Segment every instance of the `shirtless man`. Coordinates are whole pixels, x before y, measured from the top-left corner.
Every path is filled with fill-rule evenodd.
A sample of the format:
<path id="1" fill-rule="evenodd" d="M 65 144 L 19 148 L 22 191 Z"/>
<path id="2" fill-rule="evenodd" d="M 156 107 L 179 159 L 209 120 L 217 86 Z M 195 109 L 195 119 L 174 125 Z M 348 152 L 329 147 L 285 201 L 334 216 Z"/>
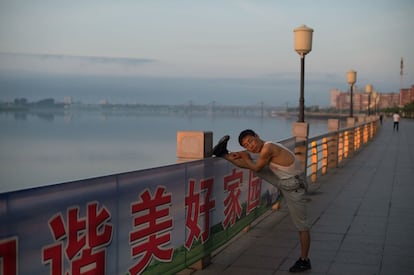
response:
<path id="1" fill-rule="evenodd" d="M 213 154 L 218 157 L 222 157 L 239 167 L 249 169 L 255 172 L 258 176 L 262 178 L 279 189 L 286 200 L 289 212 L 294 224 L 298 230 L 301 247 L 301 256 L 289 270 L 291 272 L 300 272 L 311 269 L 311 264 L 308 256 L 310 245 L 310 227 L 307 220 L 306 201 L 304 197 L 306 190 L 306 183 L 303 179 L 303 173 L 300 162 L 292 151 L 281 144 L 277 143 L 263 141 L 253 130 L 248 129 L 241 132 L 239 136 L 239 144 L 249 151 L 229 152 L 227 149 L 227 143 L 230 137 L 225 135 L 213 149 Z M 253 160 L 249 153 L 258 154 L 257 160 Z"/>

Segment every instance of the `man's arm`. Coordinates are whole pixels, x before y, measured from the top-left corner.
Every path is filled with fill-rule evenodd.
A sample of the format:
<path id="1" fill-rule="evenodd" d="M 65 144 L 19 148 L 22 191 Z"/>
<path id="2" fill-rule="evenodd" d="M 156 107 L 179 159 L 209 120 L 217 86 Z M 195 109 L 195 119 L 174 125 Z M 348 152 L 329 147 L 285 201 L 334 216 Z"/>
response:
<path id="1" fill-rule="evenodd" d="M 246 161 L 242 156 L 243 154 L 247 154 L 248 156 L 248 153 L 244 152 L 240 151 L 242 152 L 233 152 L 228 154 L 224 156 L 224 158 L 232 163 L 237 166 L 241 168 L 249 169 L 249 167 Z"/>
<path id="2" fill-rule="evenodd" d="M 253 161 L 250 157 L 250 155 L 248 159 L 243 156 L 243 158 L 246 162 L 247 166 L 247 168 L 255 172 L 260 172 L 263 168 L 269 164 L 273 155 L 271 144 L 265 144 L 262 149 L 256 162 Z"/>
<path id="3" fill-rule="evenodd" d="M 260 172 L 264 167 L 268 165 L 272 158 L 274 154 L 273 152 L 274 150 L 271 144 L 267 144 L 263 146 L 263 147 L 256 162 L 252 160 L 250 155 L 246 151 L 236 152 L 230 154 L 225 158 L 228 160 L 239 167 L 249 169 L 255 172 Z"/>
<path id="4" fill-rule="evenodd" d="M 224 158 L 240 168 L 250 169 L 248 163 L 247 165 L 247 161 L 242 157 L 249 158 L 250 160 L 250 155 L 245 151 L 241 151 L 239 152 L 233 152 L 228 154 L 224 156 Z M 268 167 L 263 167 L 256 175 L 265 180 L 271 184 L 277 187 L 278 187 L 279 179 Z"/>

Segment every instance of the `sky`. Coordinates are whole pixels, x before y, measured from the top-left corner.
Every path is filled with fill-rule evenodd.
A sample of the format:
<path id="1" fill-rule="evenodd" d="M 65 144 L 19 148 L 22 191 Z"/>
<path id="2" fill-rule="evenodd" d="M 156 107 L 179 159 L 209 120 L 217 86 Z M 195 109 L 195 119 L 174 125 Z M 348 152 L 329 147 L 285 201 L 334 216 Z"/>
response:
<path id="1" fill-rule="evenodd" d="M 357 87 L 363 88 L 370 82 L 378 92 L 398 92 L 401 86 L 407 88 L 414 84 L 414 15 L 414 0 L 351 0 L 347 1 L 317 0 L 154 0 L 126 0 L 122 1 L 96 0 L 0 0 L 0 75 L 5 79 L 29 74 L 61 77 L 70 76 L 132 77 L 138 79 L 178 79 L 182 85 L 185 80 L 203 79 L 193 85 L 205 85 L 210 81 L 217 83 L 224 79 L 226 88 L 216 83 L 211 93 L 221 100 L 241 102 L 241 97 L 251 101 L 255 90 L 262 100 L 274 99 L 279 102 L 294 102 L 299 95 L 300 57 L 294 50 L 294 29 L 304 24 L 314 30 L 312 50 L 305 58 L 305 104 L 325 104 L 329 99 L 329 91 L 333 88 L 347 91 L 346 72 L 351 69 L 357 71 Z M 3 94 L 20 92 L 0 81 L 0 100 Z M 240 80 L 250 82 L 237 94 Z M 400 70 L 401 57 L 404 61 L 403 79 L 401 83 Z M 266 95 L 274 84 L 275 95 Z M 192 99 L 190 87 L 187 98 Z M 231 82 L 235 89 L 228 89 Z M 264 90 L 260 83 L 268 86 Z M 209 93 L 206 87 L 202 93 Z M 123 89 L 121 81 L 118 89 Z M 213 96 L 207 100 L 216 100 Z M 227 94 L 227 99 L 221 94 Z"/>

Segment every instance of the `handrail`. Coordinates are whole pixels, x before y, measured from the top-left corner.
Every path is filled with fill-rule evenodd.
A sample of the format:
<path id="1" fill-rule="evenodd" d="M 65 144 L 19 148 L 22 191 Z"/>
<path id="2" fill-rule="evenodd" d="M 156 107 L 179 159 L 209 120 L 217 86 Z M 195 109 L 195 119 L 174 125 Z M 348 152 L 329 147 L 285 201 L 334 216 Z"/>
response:
<path id="1" fill-rule="evenodd" d="M 351 156 L 360 150 L 370 141 L 375 137 L 379 127 L 379 121 L 377 117 L 367 122 L 358 124 L 354 126 L 344 128 L 310 138 L 306 141 L 297 142 L 295 147 L 302 146 L 307 142 L 307 164 L 305 168 L 306 175 L 311 183 L 315 183 L 318 177 L 327 173 L 333 168 L 336 168 Z"/>

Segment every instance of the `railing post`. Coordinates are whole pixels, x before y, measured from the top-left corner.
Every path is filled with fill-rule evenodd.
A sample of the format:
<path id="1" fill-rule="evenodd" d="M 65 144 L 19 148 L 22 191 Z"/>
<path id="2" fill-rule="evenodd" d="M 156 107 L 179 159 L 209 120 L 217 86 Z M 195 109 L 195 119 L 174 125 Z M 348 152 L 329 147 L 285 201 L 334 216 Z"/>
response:
<path id="1" fill-rule="evenodd" d="M 292 131 L 292 135 L 296 138 L 296 142 L 298 142 L 305 141 L 303 142 L 305 143 L 295 147 L 295 153 L 301 162 L 303 171 L 305 172 L 305 176 L 307 176 L 307 162 L 308 142 L 309 128 L 309 124 L 305 122 L 296 122 L 294 123 L 293 124 Z"/>
<path id="2" fill-rule="evenodd" d="M 348 130 L 344 132 L 344 153 L 343 155 L 345 159 L 348 158 L 348 157 L 350 153 L 350 148 L 354 146 L 352 145 L 351 147 L 350 137 L 349 139 L 350 133 L 350 131 Z"/>
<path id="3" fill-rule="evenodd" d="M 380 118 L 376 117 L 375 118 L 373 121 L 373 137 L 376 136 L 378 129 L 379 131 L 380 124 L 379 119 Z"/>
<path id="4" fill-rule="evenodd" d="M 340 132 L 338 135 L 338 155 L 337 164 L 338 166 L 340 162 L 341 163 L 344 157 L 344 132 Z"/>
<path id="5" fill-rule="evenodd" d="M 353 117 L 348 117 L 347 120 L 346 126 L 347 128 L 352 127 L 355 125 L 355 118 Z"/>
<path id="6" fill-rule="evenodd" d="M 355 129 L 352 129 L 346 132 L 348 132 L 348 138 L 347 142 L 348 146 L 347 150 L 346 157 L 353 154 L 354 150 L 355 142 L 354 144 L 355 136 Z M 355 127 L 355 118 L 353 117 L 348 117 L 347 120 L 347 128 Z"/>
<path id="7" fill-rule="evenodd" d="M 317 177 L 318 165 L 318 146 L 316 141 L 312 141 L 314 142 L 311 142 L 311 166 L 310 164 L 311 172 L 311 181 L 312 183 L 316 182 Z"/>
<path id="8" fill-rule="evenodd" d="M 177 162 L 182 162 L 194 160 L 201 159 L 212 156 L 213 133 L 209 131 L 178 131 L 177 134 Z"/>
<path id="9" fill-rule="evenodd" d="M 366 120 L 366 116 L 364 115 L 359 115 L 357 118 L 357 123 L 359 124 L 363 124 Z"/>
<path id="10" fill-rule="evenodd" d="M 338 165 L 339 147 L 339 137 L 338 132 L 340 123 L 338 119 L 328 119 L 328 131 L 331 132 L 336 132 L 336 134 L 328 137 L 327 141 L 328 147 L 328 165 L 327 163 L 328 168 L 336 168 Z"/>
<path id="11" fill-rule="evenodd" d="M 322 159 L 321 161 L 322 165 L 321 169 L 322 175 L 325 175 L 327 173 L 328 165 L 328 140 L 325 136 L 325 138 L 322 138 Z"/>
<path id="12" fill-rule="evenodd" d="M 358 127 L 357 125 L 355 129 L 354 132 L 355 130 L 355 135 L 354 139 L 355 139 L 354 151 L 358 151 L 361 144 L 361 141 L 363 137 L 363 131 L 361 129 L 362 125 L 361 127 L 360 123 Z"/>
<path id="13" fill-rule="evenodd" d="M 365 126 L 366 119 L 366 115 L 359 115 L 357 119 L 358 119 L 358 125 L 359 123 L 358 131 L 359 133 L 358 144 L 355 151 L 359 150 L 359 149 L 362 145 L 366 143 L 366 124 Z"/>
<path id="14" fill-rule="evenodd" d="M 373 139 L 376 134 L 377 130 L 377 122 L 374 117 L 371 122 L 371 129 L 372 133 L 372 137 Z"/>
<path id="15" fill-rule="evenodd" d="M 183 162 L 195 160 L 199 159 L 203 159 L 212 155 L 213 133 L 208 131 L 177 131 L 177 162 Z M 211 256 L 212 255 L 208 254 L 193 264 L 191 268 L 198 270 L 204 269 L 206 267 L 211 263 Z"/>
<path id="16" fill-rule="evenodd" d="M 370 129 L 370 140 L 374 138 L 372 137 L 374 137 L 376 132 L 375 121 L 375 117 L 372 117 L 371 116 L 369 125 Z"/>

